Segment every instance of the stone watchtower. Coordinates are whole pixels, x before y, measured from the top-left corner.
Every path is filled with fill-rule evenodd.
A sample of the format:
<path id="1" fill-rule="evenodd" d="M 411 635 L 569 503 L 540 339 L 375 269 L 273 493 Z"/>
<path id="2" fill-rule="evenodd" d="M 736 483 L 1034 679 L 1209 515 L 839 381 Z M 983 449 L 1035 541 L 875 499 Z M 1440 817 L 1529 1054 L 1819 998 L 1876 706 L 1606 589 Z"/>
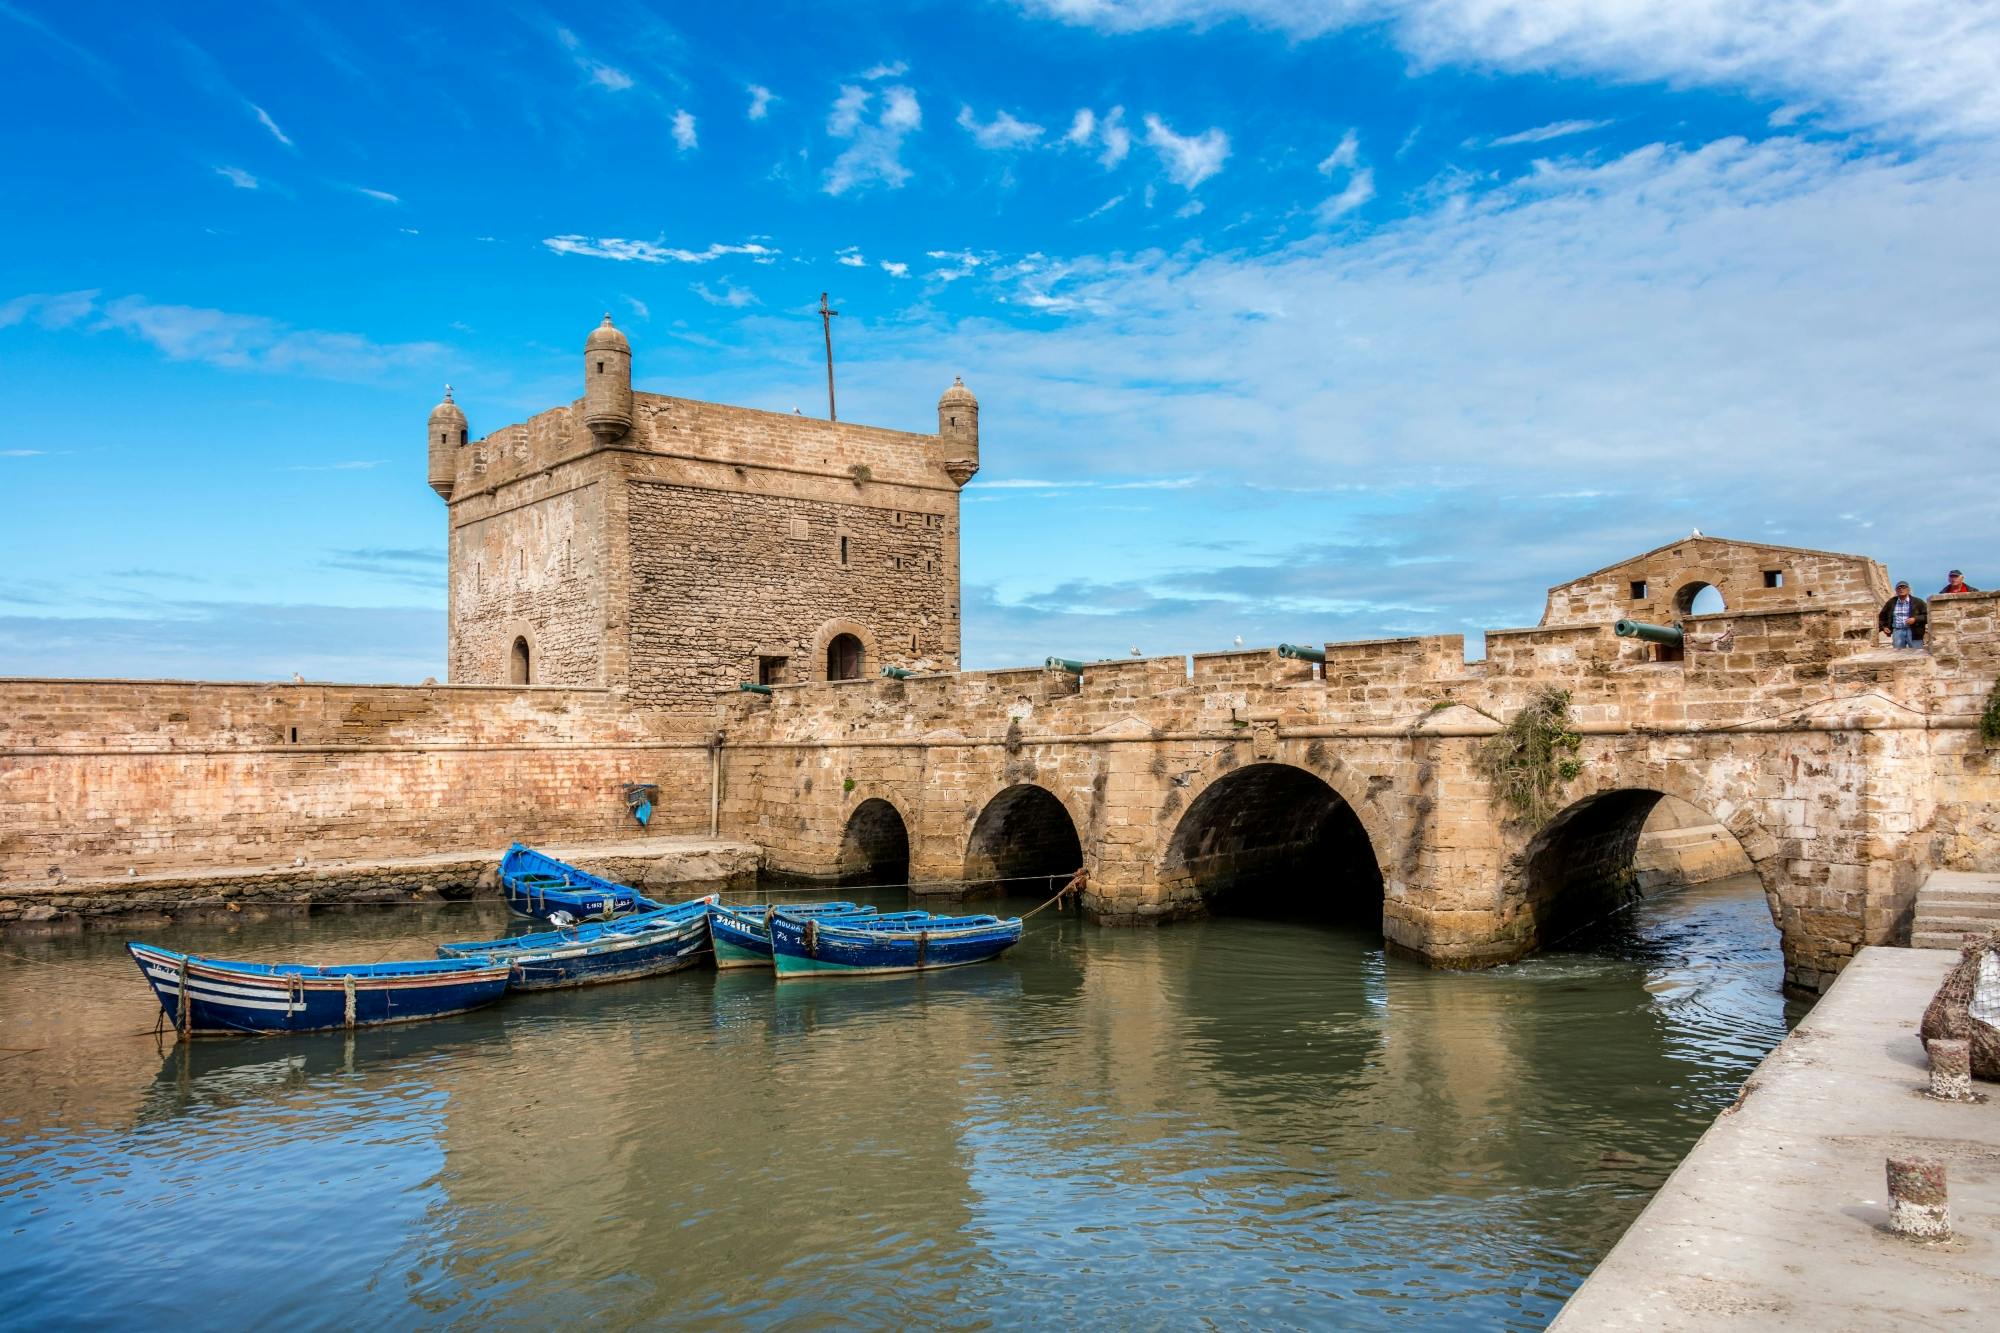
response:
<path id="1" fill-rule="evenodd" d="M 583 398 L 474 440 L 451 392 L 431 414 L 427 441 L 430 485 L 448 504 L 449 670 L 453 682 L 601 685 L 623 688 L 640 705 L 696 711 L 740 681 L 780 684 L 878 675 L 883 664 L 956 669 L 959 655 L 959 491 L 978 470 L 978 402 L 956 380 L 940 399 L 937 435 L 916 434 L 633 391 L 631 345 L 608 317 L 585 340 Z"/>

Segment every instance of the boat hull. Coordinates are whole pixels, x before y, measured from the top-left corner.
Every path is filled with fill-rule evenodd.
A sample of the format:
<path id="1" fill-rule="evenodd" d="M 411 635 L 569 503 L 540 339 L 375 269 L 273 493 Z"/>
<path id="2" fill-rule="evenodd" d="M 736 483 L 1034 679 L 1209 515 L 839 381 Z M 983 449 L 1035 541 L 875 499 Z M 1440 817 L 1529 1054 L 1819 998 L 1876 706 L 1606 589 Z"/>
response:
<path id="1" fill-rule="evenodd" d="M 509 968 L 482 960 L 366 965 L 345 968 L 250 964 L 196 957 L 132 942 L 127 947 L 157 997 L 170 1023 L 180 1031 L 203 1036 L 305 1032 L 410 1022 L 468 1012 L 499 1000 L 509 986 Z"/>
<path id="2" fill-rule="evenodd" d="M 597 876 L 517 843 L 503 857 L 499 871 L 504 897 L 510 911 L 525 918 L 547 921 L 552 912 L 561 911 L 578 920 L 610 918 L 624 913 L 652 910 L 662 906 L 629 887 Z"/>
<path id="3" fill-rule="evenodd" d="M 906 930 L 843 929 L 838 923 L 796 919 L 780 915 L 772 921 L 771 941 L 777 978 L 877 975 L 938 970 L 990 961 L 1019 941 L 1022 931 L 1020 921 L 1012 919 L 973 926 Z"/>
<path id="4" fill-rule="evenodd" d="M 778 909 L 758 905 L 738 907 L 717 906 L 710 909 L 710 928 L 714 943 L 716 965 L 719 970 L 753 967 L 773 966 L 768 922 Z M 876 916 L 876 909 L 847 902 L 826 902 L 791 906 L 781 910 L 793 916 L 818 918 Z"/>
<path id="5" fill-rule="evenodd" d="M 594 985 L 666 974 L 697 964 L 709 948 L 708 908 L 713 896 L 609 922 L 511 939 L 438 946 L 440 958 L 482 958 L 511 967 L 513 989 L 531 991 Z"/>

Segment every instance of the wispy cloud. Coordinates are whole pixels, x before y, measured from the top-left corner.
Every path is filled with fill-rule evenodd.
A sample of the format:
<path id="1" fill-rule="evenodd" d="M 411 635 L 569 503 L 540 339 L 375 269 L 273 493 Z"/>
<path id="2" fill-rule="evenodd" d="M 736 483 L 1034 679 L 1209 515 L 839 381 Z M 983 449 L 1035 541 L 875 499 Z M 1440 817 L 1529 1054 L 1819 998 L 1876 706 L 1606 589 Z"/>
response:
<path id="1" fill-rule="evenodd" d="M 0 457 L 11 458 L 25 458 L 46 456 L 47 451 L 35 449 L 15 448 L 0 450 Z"/>
<path id="2" fill-rule="evenodd" d="M 1129 197 L 1129 193 L 1122 192 L 1108 199 L 1084 215 L 1081 220 L 1089 220 L 1100 216 L 1119 206 Z"/>
<path id="3" fill-rule="evenodd" d="M 1615 122 L 1608 120 L 1569 119 L 1550 123 L 1533 128 L 1494 138 L 1488 141 L 1488 146 L 1497 147 L 1536 144 L 1606 128 Z"/>
<path id="4" fill-rule="evenodd" d="M 398 204 L 402 202 L 399 196 L 386 191 L 357 185 L 350 185 L 346 187 L 353 192 L 382 203 L 393 204 Z"/>
<path id="5" fill-rule="evenodd" d="M 746 115 L 750 121 L 761 121 L 767 118 L 772 103 L 778 100 L 769 88 L 756 84 L 751 84 L 746 87 L 750 97 Z"/>
<path id="6" fill-rule="evenodd" d="M 281 144 L 289 149 L 295 147 L 293 141 L 278 125 L 264 108 L 254 103 L 246 103 L 259 123 Z"/>
<path id="7" fill-rule="evenodd" d="M 696 121 L 694 116 L 685 109 L 679 109 L 674 112 L 671 123 L 671 132 L 677 150 L 684 153 L 694 150 L 697 146 Z"/>
<path id="8" fill-rule="evenodd" d="M 963 104 L 955 122 L 968 132 L 979 147 L 992 151 L 1014 150 L 1030 146 L 1041 138 L 1045 131 L 1042 126 L 1022 121 L 1003 109 L 998 111 L 990 122 L 980 122 L 969 105 Z"/>
<path id="9" fill-rule="evenodd" d="M 1373 198 L 1375 193 L 1372 169 L 1361 168 L 1352 172 L 1343 188 L 1317 205 L 1316 214 L 1321 222 L 1331 222 L 1359 208 Z"/>
<path id="10" fill-rule="evenodd" d="M 740 288 L 724 277 L 713 290 L 705 283 L 696 283 L 689 289 L 708 304 L 726 308 L 739 309 L 761 303 L 751 290 Z"/>
<path id="11" fill-rule="evenodd" d="M 845 266 L 858 268 L 867 266 L 867 261 L 858 247 L 844 247 L 837 254 L 837 262 Z"/>
<path id="12" fill-rule="evenodd" d="M 591 56 L 575 33 L 566 28 L 557 28 L 556 33 L 557 40 L 570 55 L 573 62 L 594 84 L 609 91 L 620 92 L 628 90 L 635 86 L 635 79 L 623 70 L 598 60 Z"/>
<path id="13" fill-rule="evenodd" d="M 219 165 L 213 168 L 216 174 L 220 175 L 237 188 L 247 190 L 258 190 L 261 183 L 258 178 L 249 172 L 230 165 Z"/>
<path id="14" fill-rule="evenodd" d="M 650 320 L 650 309 L 646 302 L 628 294 L 620 296 L 640 320 Z"/>
<path id="15" fill-rule="evenodd" d="M 1357 165 L 1359 154 L 1359 139 L 1357 131 L 1349 128 L 1334 149 L 1317 164 L 1317 171 L 1322 175 L 1330 175 L 1338 170 L 1352 168 Z"/>
<path id="16" fill-rule="evenodd" d="M 1191 191 L 1221 170 L 1230 150 L 1228 136 L 1218 128 L 1211 128 L 1198 135 L 1186 136 L 1177 133 L 1157 115 L 1147 115 L 1144 120 L 1148 143 L 1160 157 L 1169 179 L 1183 188 Z"/>
<path id="17" fill-rule="evenodd" d="M 541 244 L 558 254 L 582 256 L 625 262 L 705 264 L 731 255 L 749 256 L 756 262 L 778 255 L 777 250 L 756 242 L 733 245 L 713 243 L 701 250 L 670 247 L 661 242 L 634 240 L 614 237 L 594 238 L 573 234 L 546 238 Z"/>
<path id="18" fill-rule="evenodd" d="M 1063 146 L 1082 149 L 1087 148 L 1094 142 L 1102 146 L 1097 161 L 1107 170 L 1117 167 L 1129 153 L 1131 144 L 1130 130 L 1123 124 L 1124 110 L 1123 106 L 1114 106 L 1100 118 L 1092 108 L 1081 108 L 1075 113 L 1062 141 Z"/>
<path id="19" fill-rule="evenodd" d="M 909 266 L 907 262 L 885 260 L 880 263 L 881 269 L 893 277 L 900 278 L 907 277 L 909 272 Z"/>
<path id="20" fill-rule="evenodd" d="M 864 81 L 876 81 L 886 79 L 900 78 L 908 72 L 908 62 L 899 61 L 879 63 L 864 71 L 859 77 Z"/>
<path id="21" fill-rule="evenodd" d="M 829 135 L 849 142 L 825 174 L 823 185 L 825 193 L 836 196 L 874 184 L 898 189 L 912 174 L 899 158 L 905 139 L 921 126 L 921 110 L 914 91 L 903 85 L 891 85 L 880 90 L 880 101 L 873 120 L 867 118 L 876 93 L 856 85 L 843 85 L 826 121 Z"/>

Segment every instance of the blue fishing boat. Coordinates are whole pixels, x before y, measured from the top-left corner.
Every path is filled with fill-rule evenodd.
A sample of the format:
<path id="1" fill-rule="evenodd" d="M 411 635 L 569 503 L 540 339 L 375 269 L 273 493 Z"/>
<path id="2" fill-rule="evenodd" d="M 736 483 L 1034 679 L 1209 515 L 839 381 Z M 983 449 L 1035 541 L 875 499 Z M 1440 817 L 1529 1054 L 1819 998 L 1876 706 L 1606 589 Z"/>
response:
<path id="1" fill-rule="evenodd" d="M 508 987 L 509 965 L 481 959 L 393 962 L 347 965 L 268 964 L 201 958 L 146 944 L 128 942 L 128 948 L 176 1029 L 191 1035 L 298 1032 L 400 1023 L 466 1012 L 497 1001 Z"/>
<path id="2" fill-rule="evenodd" d="M 503 857 L 499 873 L 508 908 L 519 915 L 542 920 L 550 920 L 553 912 L 564 912 L 571 920 L 602 919 L 630 912 L 651 910 L 662 906 L 630 888 L 569 865 L 516 842 Z"/>
<path id="3" fill-rule="evenodd" d="M 771 919 L 770 932 L 773 961 L 778 979 L 806 976 L 857 975 L 934 970 L 982 962 L 995 957 L 1019 941 L 1023 931 L 1022 919 L 985 916 L 952 917 L 918 913 L 842 918 L 796 917 L 782 910 Z"/>
<path id="4" fill-rule="evenodd" d="M 803 918 L 867 916 L 883 919 L 898 917 L 923 917 L 926 913 L 884 914 L 878 916 L 875 908 L 862 906 L 849 902 L 826 902 L 784 906 L 758 905 L 717 906 L 710 909 L 710 929 L 714 944 L 716 967 L 723 970 L 742 967 L 770 967 L 772 963 L 769 928 L 772 917 L 781 911 Z"/>
<path id="5" fill-rule="evenodd" d="M 697 963 L 709 946 L 708 910 L 717 899 L 713 895 L 605 921 L 502 939 L 438 946 L 440 959 L 484 959 L 511 967 L 514 989 L 537 990 L 581 986 L 665 974 Z"/>

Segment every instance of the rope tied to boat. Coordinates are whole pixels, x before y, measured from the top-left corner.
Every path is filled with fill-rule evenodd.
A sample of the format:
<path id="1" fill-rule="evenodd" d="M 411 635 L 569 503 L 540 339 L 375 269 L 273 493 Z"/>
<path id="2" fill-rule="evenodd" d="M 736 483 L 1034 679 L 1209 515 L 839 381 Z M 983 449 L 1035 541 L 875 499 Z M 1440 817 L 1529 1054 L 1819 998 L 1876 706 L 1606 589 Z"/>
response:
<path id="1" fill-rule="evenodd" d="M 191 1009 L 188 990 L 189 974 L 189 957 L 182 954 L 178 967 L 178 978 L 177 1025 L 182 1036 L 191 1034 Z"/>
<path id="2" fill-rule="evenodd" d="M 1066 896 L 1074 894 L 1080 899 L 1083 892 L 1088 886 L 1087 870 L 1080 868 L 1062 888 L 1053 897 L 1024 914 L 1021 919 L 1024 921 L 1050 906 L 1062 903 Z"/>
<path id="3" fill-rule="evenodd" d="M 917 948 L 917 965 L 920 967 L 924 966 L 926 961 L 929 933 L 926 929 L 918 931 Z"/>
<path id="4" fill-rule="evenodd" d="M 803 940 L 806 953 L 808 957 L 817 959 L 818 953 L 818 922 L 816 918 L 808 918 L 804 924 L 803 933 Z"/>
<path id="5" fill-rule="evenodd" d="M 350 974 L 343 978 L 344 1002 L 344 1025 L 351 1030 L 356 1024 L 357 998 L 357 988 L 354 976 Z"/>

